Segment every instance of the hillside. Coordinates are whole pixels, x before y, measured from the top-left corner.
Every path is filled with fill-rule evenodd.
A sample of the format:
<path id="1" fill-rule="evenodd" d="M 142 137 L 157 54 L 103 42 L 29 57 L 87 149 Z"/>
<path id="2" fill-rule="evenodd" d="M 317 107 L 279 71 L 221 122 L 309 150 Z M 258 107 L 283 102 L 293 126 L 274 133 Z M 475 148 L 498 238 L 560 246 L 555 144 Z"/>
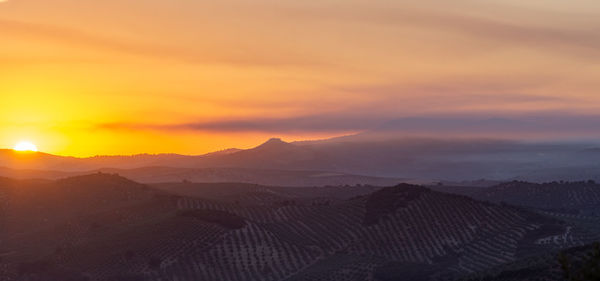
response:
<path id="1" fill-rule="evenodd" d="M 375 190 L 334 188 L 315 193 L 301 193 L 299 188 L 277 188 L 230 184 L 214 185 L 211 193 L 209 186 L 163 186 L 160 191 L 115 175 L 95 174 L 49 182 L 10 181 L 2 184 L 3 212 L 0 251 L 0 280 L 268 280 L 400 280 L 397 276 L 412 276 L 412 280 L 438 280 L 464 276 L 496 267 L 505 263 L 563 248 L 590 242 L 599 236 L 580 235 L 578 229 L 556 218 L 545 217 L 517 208 L 481 202 L 462 196 L 439 193 L 423 187 L 405 184 Z M 564 237 L 549 243 L 543 242 L 552 237 Z M 424 268 L 428 270 L 409 271 L 413 268 Z"/>
<path id="2" fill-rule="evenodd" d="M 184 183 L 168 183 L 152 184 L 151 186 L 157 189 L 173 194 L 190 197 L 209 199 L 221 201 L 237 201 L 241 203 L 253 202 L 253 204 L 259 202 L 256 200 L 266 200 L 265 204 L 269 204 L 274 200 L 303 200 L 313 202 L 320 199 L 325 201 L 330 200 L 346 200 L 354 197 L 371 193 L 381 188 L 368 185 L 350 186 L 305 187 L 266 186 L 262 185 L 242 183 Z"/>
<path id="3" fill-rule="evenodd" d="M 533 257 L 523 259 L 513 262 L 463 278 L 459 281 L 480 281 L 484 280 L 491 281 L 528 281 L 533 280 L 556 281 L 562 281 L 566 280 L 561 257 L 565 257 L 573 273 L 577 274 L 581 271 L 586 263 L 592 261 L 590 257 L 596 250 L 596 259 L 598 258 L 597 245 L 584 245 L 550 253 Z M 586 280 L 597 280 L 598 275 L 594 278 L 590 278 Z M 599 264 L 595 264 L 597 269 Z"/>
<path id="4" fill-rule="evenodd" d="M 498 203 L 502 202 L 514 205 L 534 208 L 553 212 L 593 216 L 600 216 L 600 185 L 592 181 L 566 182 L 551 182 L 543 184 L 515 181 L 484 188 L 456 187 L 434 187 L 439 190 L 467 195 L 476 199 Z"/>

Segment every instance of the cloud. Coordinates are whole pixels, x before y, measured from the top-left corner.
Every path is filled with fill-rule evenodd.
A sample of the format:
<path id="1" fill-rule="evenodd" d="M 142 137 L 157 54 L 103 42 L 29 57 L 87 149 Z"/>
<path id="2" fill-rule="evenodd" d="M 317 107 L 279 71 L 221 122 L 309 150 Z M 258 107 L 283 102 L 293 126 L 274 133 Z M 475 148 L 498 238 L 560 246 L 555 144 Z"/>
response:
<path id="1" fill-rule="evenodd" d="M 8 34 L 14 37 L 21 38 L 26 37 L 54 42 L 67 45 L 80 46 L 95 50 L 114 52 L 135 56 L 149 57 L 155 59 L 171 60 L 189 63 L 202 64 L 227 64 L 239 66 L 295 66 L 321 65 L 325 63 L 300 55 L 289 55 L 249 50 L 245 50 L 243 46 L 237 46 L 233 48 L 222 48 L 218 51 L 174 46 L 155 43 L 141 42 L 134 40 L 102 35 L 82 30 L 46 24 L 0 19 L 0 35 L 4 36 Z"/>
<path id="2" fill-rule="evenodd" d="M 547 95 L 527 93 L 532 90 L 547 86 L 557 79 L 553 77 L 541 77 L 529 76 L 527 77 L 464 77 L 461 79 L 440 79 L 418 84 L 396 84 L 394 83 L 374 85 L 360 85 L 340 86 L 335 88 L 341 91 L 359 94 L 370 94 L 379 97 L 389 97 L 404 100 L 408 99 L 427 100 L 442 100 L 445 102 L 454 101 L 458 103 L 486 103 L 491 102 L 495 103 L 538 102 L 566 101 L 566 98 Z"/>
<path id="3" fill-rule="evenodd" d="M 551 129 L 542 130 L 536 127 L 547 128 L 551 125 L 560 125 L 562 129 L 574 131 L 578 124 L 586 123 L 589 128 L 596 120 L 600 122 L 600 117 L 577 115 L 560 111 L 569 108 L 571 102 L 582 102 L 572 97 L 560 97 L 536 94 L 528 94 L 526 90 L 547 84 L 551 77 L 538 77 L 534 79 L 518 80 L 493 77 L 480 77 L 479 79 L 449 80 L 432 83 L 411 85 L 395 84 L 332 86 L 327 89 L 342 94 L 335 104 L 326 99 L 316 104 L 312 98 L 306 101 L 297 99 L 273 101 L 269 100 L 248 103 L 244 100 L 231 101 L 215 99 L 210 101 L 223 106 L 234 106 L 238 108 L 261 108 L 266 114 L 271 107 L 284 108 L 298 106 L 311 109 L 310 113 L 294 117 L 272 118 L 251 117 L 209 121 L 193 121 L 168 124 L 119 122 L 100 124 L 94 128 L 106 130 L 180 132 L 191 131 L 225 133 L 256 132 L 277 134 L 282 133 L 336 133 L 359 132 L 377 129 L 388 130 L 393 127 L 400 133 L 423 134 L 456 134 L 506 132 L 537 133 L 542 134 L 551 132 Z M 329 96 L 327 92 L 293 93 L 294 96 Z M 352 100 L 353 95 L 373 97 L 369 99 L 362 99 L 358 102 Z M 192 99 L 188 102 L 206 102 L 205 99 Z M 497 120 L 514 122 L 515 127 Z M 482 105 L 491 106 L 491 109 L 480 110 Z M 548 113 L 541 111 L 548 108 L 554 111 Z M 543 120 L 557 120 L 547 124 Z M 524 126 L 533 122 L 537 125 Z"/>
<path id="4" fill-rule="evenodd" d="M 422 83 L 406 84 L 391 83 L 386 84 L 333 86 L 332 90 L 346 93 L 351 101 L 353 96 L 362 97 L 360 104 L 347 110 L 347 112 L 373 112 L 374 107 L 379 114 L 384 113 L 389 117 L 395 117 L 454 112 L 460 111 L 469 112 L 485 110 L 489 113 L 505 114 L 509 112 L 534 112 L 543 110 L 566 111 L 574 112 L 575 106 L 588 103 L 581 98 L 574 96 L 557 96 L 557 93 L 546 91 L 558 79 L 550 77 L 529 77 L 525 79 L 505 77 L 464 77 L 460 79 L 438 79 Z"/>
<path id="5" fill-rule="evenodd" d="M 600 137 L 600 115 L 580 115 L 563 113 L 541 112 L 540 113 L 511 116 L 477 114 L 465 115 L 447 115 L 423 116 L 400 118 L 386 123 L 375 130 L 382 132 L 398 132 L 414 134 L 466 136 L 474 135 L 520 137 L 539 137 L 568 138 L 579 138 Z"/>
<path id="6" fill-rule="evenodd" d="M 481 43 L 494 43 L 492 47 L 506 46 L 512 48 L 518 46 L 553 52 L 589 60 L 591 56 L 600 54 L 600 38 L 597 34 L 597 29 L 600 24 L 596 19 L 584 26 L 572 26 L 553 24 L 553 20 L 559 16 L 552 14 L 545 14 L 545 11 L 528 11 L 532 17 L 539 17 L 544 14 L 546 19 L 542 22 L 512 20 L 508 17 L 489 16 L 481 13 L 477 16 L 473 13 L 469 13 L 469 6 L 465 5 L 465 12 L 458 12 L 451 10 L 440 12 L 441 9 L 429 9 L 421 7 L 417 4 L 411 3 L 397 3 L 402 6 L 385 5 L 373 5 L 354 7 L 340 5 L 333 8 L 302 8 L 288 11 L 287 15 L 291 15 L 300 18 L 324 21 L 331 21 L 359 23 L 370 25 L 379 25 L 403 27 L 416 27 L 423 31 L 428 30 L 456 35 L 460 34 L 475 40 L 462 43 L 465 47 L 471 44 L 479 44 L 479 48 L 484 47 Z M 522 14 L 526 9 L 503 11 L 505 13 L 515 13 Z M 578 14 L 578 18 L 572 18 L 572 22 L 579 20 L 582 16 Z M 465 40 L 455 36 L 455 40 L 460 42 Z"/>
<path id="7" fill-rule="evenodd" d="M 157 125 L 153 124 L 127 123 L 114 123 L 100 124 L 95 128 L 109 130 L 146 130 L 169 131 L 199 131 L 229 133 L 250 132 L 275 133 L 295 133 L 318 132 L 339 132 L 360 131 L 377 126 L 385 120 L 380 117 L 366 116 L 332 115 L 310 115 L 304 116 L 285 118 L 252 118 L 225 120 L 209 122 L 195 122 Z"/>
<path id="8" fill-rule="evenodd" d="M 105 130 L 147 130 L 168 132 L 189 131 L 196 131 L 222 133 L 258 132 L 274 134 L 320 132 L 332 133 L 353 132 L 395 133 L 401 135 L 460 136 L 481 136 L 519 138 L 537 137 L 574 138 L 600 137 L 600 115 L 580 115 L 556 112 L 540 112 L 528 114 L 512 115 L 488 114 L 443 114 L 427 116 L 414 116 L 391 119 L 389 117 L 359 114 L 337 115 L 318 115 L 287 118 L 275 118 L 239 119 L 208 122 L 195 122 L 157 125 L 153 124 L 127 123 L 118 123 L 100 124 L 95 128 Z"/>

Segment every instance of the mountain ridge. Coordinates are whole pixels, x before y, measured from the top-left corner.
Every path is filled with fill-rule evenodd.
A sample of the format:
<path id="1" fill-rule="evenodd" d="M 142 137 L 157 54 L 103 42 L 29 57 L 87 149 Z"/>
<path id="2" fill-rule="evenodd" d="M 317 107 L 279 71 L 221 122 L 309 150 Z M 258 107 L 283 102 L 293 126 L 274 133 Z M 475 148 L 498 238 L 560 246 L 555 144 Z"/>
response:
<path id="1" fill-rule="evenodd" d="M 426 181 L 451 181 L 474 180 L 508 181 L 514 179 L 520 179 L 530 181 L 543 181 L 554 178 L 558 174 L 567 179 L 600 179 L 600 154 L 580 152 L 596 145 L 584 143 L 539 143 L 486 139 L 441 139 L 421 138 L 363 139 L 362 137 L 348 136 L 343 138 L 318 141 L 289 143 L 277 138 L 273 138 L 253 148 L 240 150 L 233 149 L 196 156 L 173 154 L 122 156 L 100 156 L 89 158 L 64 157 L 38 153 L 34 154 L 0 153 L 0 166 L 22 170 L 52 170 L 66 172 L 86 172 L 105 168 L 130 169 L 150 167 L 193 168 L 240 168 L 270 170 L 301 171 L 324 171 L 336 173 L 362 175 L 375 177 L 398 178 Z"/>

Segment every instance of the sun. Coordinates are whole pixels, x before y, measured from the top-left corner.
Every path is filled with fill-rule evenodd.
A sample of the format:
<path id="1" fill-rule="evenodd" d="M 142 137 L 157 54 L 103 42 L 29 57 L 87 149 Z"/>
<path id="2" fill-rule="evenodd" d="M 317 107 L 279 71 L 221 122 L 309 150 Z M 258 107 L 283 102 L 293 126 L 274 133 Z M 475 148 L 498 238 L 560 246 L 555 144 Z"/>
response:
<path id="1" fill-rule="evenodd" d="M 28 141 L 21 141 L 16 144 L 13 149 L 16 151 L 27 152 L 37 152 L 38 150 L 37 146 L 34 144 Z"/>

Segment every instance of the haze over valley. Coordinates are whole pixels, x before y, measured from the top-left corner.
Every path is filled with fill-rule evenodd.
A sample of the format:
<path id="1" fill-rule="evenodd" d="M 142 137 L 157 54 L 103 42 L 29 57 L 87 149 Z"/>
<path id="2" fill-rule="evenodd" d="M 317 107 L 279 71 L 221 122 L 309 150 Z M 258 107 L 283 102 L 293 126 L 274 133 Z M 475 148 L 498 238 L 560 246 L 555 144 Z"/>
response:
<path id="1" fill-rule="evenodd" d="M 523 180 L 537 182 L 590 179 L 600 181 L 600 145 L 590 141 L 571 142 L 559 141 L 517 141 L 482 138 L 421 138 L 394 136 L 368 138 L 363 134 L 323 140 L 296 142 L 289 143 L 275 137 L 252 149 L 231 149 L 220 152 L 196 156 L 169 154 L 121 156 L 100 156 L 88 158 L 65 157 L 41 153 L 23 154 L 8 150 L 0 151 L 0 175 L 8 177 L 54 179 L 75 175 L 89 174 L 98 171 L 121 174 L 137 181 L 148 183 L 157 182 L 173 182 L 185 180 L 197 182 L 249 182 L 292 186 L 340 184 L 367 184 L 385 185 L 400 181 L 429 182 L 489 180 L 494 181 Z"/>

